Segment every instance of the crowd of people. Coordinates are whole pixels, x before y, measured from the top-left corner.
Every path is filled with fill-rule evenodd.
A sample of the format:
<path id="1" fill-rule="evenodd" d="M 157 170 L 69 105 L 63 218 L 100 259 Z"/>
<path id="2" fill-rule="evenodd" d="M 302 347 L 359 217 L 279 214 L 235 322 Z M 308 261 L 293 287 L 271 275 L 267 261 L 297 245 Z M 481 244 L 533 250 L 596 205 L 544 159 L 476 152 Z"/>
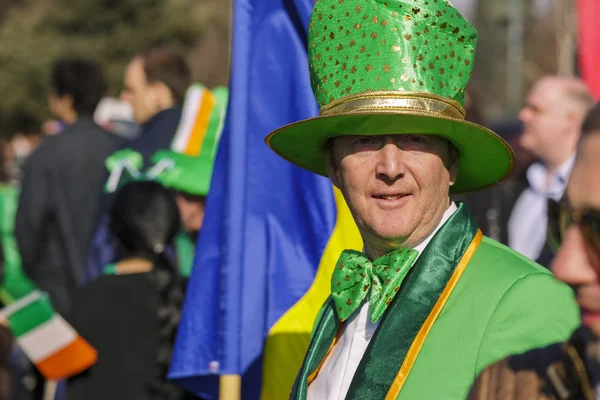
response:
<path id="1" fill-rule="evenodd" d="M 537 81 L 527 96 L 518 127 L 510 127 L 500 136 L 469 120 L 476 103 L 466 90 L 473 65 L 476 31 L 466 20 L 459 36 L 451 24 L 461 16 L 434 2 L 403 17 L 404 22 L 432 14 L 439 19 L 435 38 L 454 44 L 450 57 L 420 53 L 423 46 L 406 46 L 402 63 L 396 57 L 401 47 L 385 44 L 424 40 L 430 30 L 413 36 L 401 29 L 380 31 L 377 58 L 356 74 L 360 81 L 340 93 L 338 80 L 326 78 L 346 69 L 346 64 L 310 62 L 314 97 L 327 115 L 276 130 L 267 139 L 267 144 L 289 161 L 328 178 L 344 195 L 364 242 L 364 252 L 342 252 L 332 279 L 332 295 L 318 315 L 308 353 L 289 396 L 295 399 L 389 398 L 556 399 L 600 397 L 600 174 L 600 110 L 583 81 L 576 77 L 546 76 Z M 17 282 L 2 289 L 16 299 L 32 288 L 48 293 L 54 308 L 98 351 L 98 360 L 92 367 L 62 382 L 47 382 L 14 345 L 7 322 L 0 319 L 0 399 L 42 399 L 52 386 L 54 399 L 175 399 L 196 398 L 166 379 L 198 234 L 202 226 L 221 123 L 227 103 L 227 89 L 208 89 L 192 81 L 190 69 L 182 55 L 167 48 L 155 48 L 135 55 L 124 71 L 121 100 L 131 106 L 131 124 L 139 129 L 133 140 L 117 134 L 95 117 L 108 88 L 101 67 L 91 59 L 58 59 L 51 68 L 48 105 L 57 122 L 23 164 L 16 190 L 0 190 L 2 204 L 13 201 L 13 207 L 0 207 L 4 223 L 2 241 L 4 282 Z M 316 60 L 329 51 L 329 41 L 312 39 L 328 29 L 322 14 L 354 19 L 348 41 L 362 42 L 360 6 L 348 8 L 342 1 L 320 1 L 313 12 L 309 34 L 309 59 Z M 370 71 L 374 68 L 399 77 L 384 81 Z M 387 22 L 388 12 L 383 8 L 379 20 Z M 470 98 L 464 118 L 465 93 Z"/>
<path id="2" fill-rule="evenodd" d="M 92 60 L 69 58 L 56 60 L 50 75 L 51 89 L 48 98 L 49 107 L 60 128 L 58 133 L 46 136 L 21 166 L 13 213 L 2 216 L 12 221 L 14 228 L 5 233 L 13 238 L 19 253 L 18 268 L 4 268 L 4 282 L 14 282 L 15 274 L 29 285 L 49 294 L 53 307 L 98 351 L 99 357 L 94 367 L 66 382 L 51 385 L 18 352 L 9 356 L 12 339 L 2 340 L 0 362 L 13 375 L 0 375 L 3 398 L 40 399 L 52 389 L 56 398 L 89 399 L 123 398 L 132 399 L 180 399 L 190 395 L 166 381 L 166 377 L 187 279 L 191 271 L 196 237 L 202 225 L 205 199 L 210 185 L 210 173 L 222 123 L 227 100 L 227 88 L 217 88 L 212 91 L 192 82 L 190 70 L 183 55 L 169 48 L 155 48 L 135 56 L 125 70 L 120 101 L 131 105 L 131 124 L 139 130 L 134 139 L 125 138 L 97 119 L 99 104 L 106 94 L 107 86 L 101 66 Z M 3 288 L 15 298 L 22 296 L 16 284 Z M 206 131 L 191 131 L 201 120 Z M 198 154 L 203 144 L 208 151 Z"/>

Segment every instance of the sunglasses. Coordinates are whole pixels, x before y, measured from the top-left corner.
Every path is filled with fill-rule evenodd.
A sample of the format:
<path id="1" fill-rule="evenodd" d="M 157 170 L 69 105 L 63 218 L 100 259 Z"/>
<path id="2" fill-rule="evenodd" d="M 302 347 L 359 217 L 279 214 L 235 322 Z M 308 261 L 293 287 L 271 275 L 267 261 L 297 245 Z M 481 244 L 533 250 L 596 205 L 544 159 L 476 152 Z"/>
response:
<path id="1" fill-rule="evenodd" d="M 560 202 L 550 199 L 548 201 L 548 243 L 555 253 L 557 252 L 564 238 L 565 233 L 571 225 L 575 223 L 579 225 L 585 238 L 588 243 L 597 254 L 600 254 L 600 211 L 590 209 L 574 210 L 564 197 Z"/>

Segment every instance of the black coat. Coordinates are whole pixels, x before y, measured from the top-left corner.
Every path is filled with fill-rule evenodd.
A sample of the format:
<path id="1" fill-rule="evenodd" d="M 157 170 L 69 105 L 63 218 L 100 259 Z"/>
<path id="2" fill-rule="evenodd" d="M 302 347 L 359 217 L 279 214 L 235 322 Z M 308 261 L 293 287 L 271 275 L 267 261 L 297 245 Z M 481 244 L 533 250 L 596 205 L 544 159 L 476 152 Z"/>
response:
<path id="1" fill-rule="evenodd" d="M 105 159 L 120 146 L 121 139 L 101 129 L 91 118 L 82 117 L 60 134 L 46 139 L 27 161 L 24 167 L 24 174 L 15 225 L 15 234 L 23 261 L 24 271 L 41 290 L 48 292 L 58 313 L 66 313 L 70 309 L 73 291 L 84 282 L 84 264 L 105 176 Z"/>

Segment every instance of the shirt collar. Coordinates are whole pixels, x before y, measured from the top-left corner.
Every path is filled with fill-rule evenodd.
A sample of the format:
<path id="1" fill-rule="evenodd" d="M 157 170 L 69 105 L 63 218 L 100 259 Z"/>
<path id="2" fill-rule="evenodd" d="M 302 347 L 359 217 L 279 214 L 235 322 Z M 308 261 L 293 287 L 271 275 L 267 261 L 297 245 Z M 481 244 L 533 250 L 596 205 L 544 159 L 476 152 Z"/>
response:
<path id="1" fill-rule="evenodd" d="M 544 165 L 538 162 L 531 165 L 527 171 L 527 179 L 530 187 L 534 192 L 559 200 L 563 193 L 575 162 L 575 154 L 574 154 L 562 164 L 554 171 L 550 175 L 550 181 L 547 188 L 545 187 L 548 171 Z"/>

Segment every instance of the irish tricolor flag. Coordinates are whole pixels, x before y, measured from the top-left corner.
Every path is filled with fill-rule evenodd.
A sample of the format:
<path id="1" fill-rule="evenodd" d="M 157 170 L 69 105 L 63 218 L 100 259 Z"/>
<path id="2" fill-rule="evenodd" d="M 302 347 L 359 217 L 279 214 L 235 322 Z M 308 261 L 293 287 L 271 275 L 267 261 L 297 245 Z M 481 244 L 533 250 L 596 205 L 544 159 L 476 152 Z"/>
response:
<path id="1" fill-rule="evenodd" d="M 0 311 L 0 316 L 8 320 L 9 326 L 19 345 L 27 356 L 45 378 L 49 380 L 57 380 L 67 378 L 77 374 L 92 366 L 97 361 L 97 351 L 78 334 L 59 314 L 55 313 L 47 296 L 37 290 Z"/>

